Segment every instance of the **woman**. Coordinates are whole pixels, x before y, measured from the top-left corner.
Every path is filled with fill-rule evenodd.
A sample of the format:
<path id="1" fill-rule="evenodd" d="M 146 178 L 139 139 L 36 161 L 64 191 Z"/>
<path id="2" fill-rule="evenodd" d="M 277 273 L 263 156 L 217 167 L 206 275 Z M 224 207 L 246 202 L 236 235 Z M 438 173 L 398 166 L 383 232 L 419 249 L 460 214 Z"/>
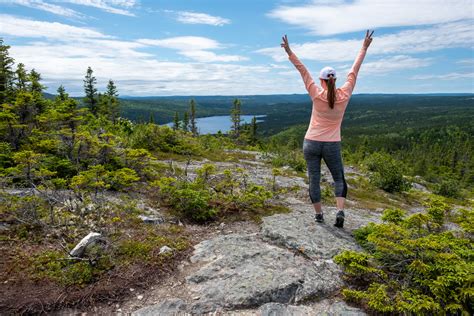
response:
<path id="1" fill-rule="evenodd" d="M 309 194 L 316 213 L 315 218 L 316 222 L 323 222 L 324 220 L 321 208 L 320 175 L 321 158 L 324 160 L 330 171 L 335 184 L 335 193 L 338 212 L 337 211 L 335 226 L 342 228 L 344 223 L 344 206 L 347 189 L 341 155 L 341 145 L 340 128 L 344 113 L 354 88 L 359 70 L 367 51 L 372 41 L 373 32 L 367 31 L 363 45 L 348 75 L 347 80 L 341 88 L 336 88 L 336 71 L 330 67 L 326 67 L 321 70 L 319 75 L 321 87 L 316 85 L 308 71 L 291 50 L 286 35 L 282 38 L 283 42 L 281 45 L 287 53 L 290 60 L 301 74 L 306 88 L 313 102 L 310 123 L 305 136 L 303 146 L 303 152 L 307 165 L 309 181 Z"/>

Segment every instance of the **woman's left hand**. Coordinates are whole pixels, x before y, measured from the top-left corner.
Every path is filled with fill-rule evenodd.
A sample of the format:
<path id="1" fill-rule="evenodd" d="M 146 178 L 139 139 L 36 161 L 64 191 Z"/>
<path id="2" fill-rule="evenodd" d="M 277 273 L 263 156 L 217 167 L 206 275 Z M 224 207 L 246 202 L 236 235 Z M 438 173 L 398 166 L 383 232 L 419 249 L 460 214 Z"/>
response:
<path id="1" fill-rule="evenodd" d="M 286 33 L 284 37 L 282 37 L 283 43 L 281 43 L 281 47 L 283 47 L 288 55 L 289 57 L 292 53 L 292 52 L 289 45 L 288 39 Z"/>

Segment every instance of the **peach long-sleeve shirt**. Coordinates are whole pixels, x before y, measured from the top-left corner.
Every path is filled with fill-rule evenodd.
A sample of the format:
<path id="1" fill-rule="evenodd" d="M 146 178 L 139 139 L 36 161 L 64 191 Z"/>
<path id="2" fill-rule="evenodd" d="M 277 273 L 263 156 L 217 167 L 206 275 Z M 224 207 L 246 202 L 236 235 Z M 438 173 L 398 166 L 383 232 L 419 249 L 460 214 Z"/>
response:
<path id="1" fill-rule="evenodd" d="M 328 142 L 336 141 L 340 141 L 341 137 L 340 133 L 342 120 L 348 103 L 354 88 L 359 70 L 366 54 L 367 49 L 363 47 L 358 54 L 354 63 L 347 77 L 347 80 L 342 87 L 336 89 L 336 99 L 333 110 L 329 106 L 327 96 L 327 90 L 317 86 L 306 68 L 293 52 L 289 57 L 290 61 L 294 64 L 302 76 L 304 83 L 313 103 L 312 108 L 312 113 L 309 126 L 305 135 L 305 139 Z"/>

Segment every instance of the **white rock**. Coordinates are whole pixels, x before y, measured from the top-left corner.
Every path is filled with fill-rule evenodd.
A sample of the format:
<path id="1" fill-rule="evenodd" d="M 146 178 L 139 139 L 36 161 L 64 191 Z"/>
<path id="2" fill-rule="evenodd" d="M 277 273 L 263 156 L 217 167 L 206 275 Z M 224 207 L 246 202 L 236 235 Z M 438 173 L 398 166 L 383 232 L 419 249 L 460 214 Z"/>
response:
<path id="1" fill-rule="evenodd" d="M 159 254 L 171 252 L 173 251 L 172 248 L 171 248 L 167 246 L 164 246 L 160 248 Z"/>
<path id="2" fill-rule="evenodd" d="M 101 234 L 99 233 L 91 232 L 78 243 L 70 253 L 69 253 L 71 257 L 82 257 L 86 248 L 91 244 L 96 242 L 101 236 Z"/>
<path id="3" fill-rule="evenodd" d="M 143 299 L 143 295 L 138 295 L 137 298 L 138 300 L 142 300 Z"/>

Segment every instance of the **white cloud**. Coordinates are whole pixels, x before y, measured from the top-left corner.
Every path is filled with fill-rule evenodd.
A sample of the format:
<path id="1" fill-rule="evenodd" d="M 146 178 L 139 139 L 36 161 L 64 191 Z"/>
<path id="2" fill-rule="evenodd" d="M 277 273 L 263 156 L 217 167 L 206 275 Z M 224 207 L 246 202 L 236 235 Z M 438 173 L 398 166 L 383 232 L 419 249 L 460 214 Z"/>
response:
<path id="1" fill-rule="evenodd" d="M 58 2 L 63 2 L 68 3 L 85 6 L 93 7 L 110 13 L 129 16 L 134 16 L 136 15 L 129 10 L 137 5 L 138 1 L 134 0 L 55 0 Z"/>
<path id="2" fill-rule="evenodd" d="M 363 70 L 360 72 L 364 75 L 382 75 L 390 72 L 402 70 L 408 70 L 408 73 L 412 73 L 419 68 L 428 66 L 432 64 L 432 59 L 428 58 L 415 58 L 410 56 L 402 55 L 391 56 L 391 57 L 369 62 L 365 62 L 362 66 Z M 345 71 L 348 72 L 349 68 Z"/>
<path id="3" fill-rule="evenodd" d="M 74 17 L 76 18 L 83 17 L 83 15 L 76 11 L 72 9 L 63 7 L 55 4 L 46 3 L 42 0 L 2 0 L 0 3 L 9 3 L 19 5 L 49 12 L 54 14 L 66 17 Z"/>
<path id="4" fill-rule="evenodd" d="M 204 24 L 216 26 L 222 26 L 231 22 L 229 19 L 223 18 L 218 16 L 214 16 L 204 13 L 191 12 L 185 11 L 176 12 L 176 18 L 179 22 L 187 24 Z"/>
<path id="5" fill-rule="evenodd" d="M 422 29 L 408 30 L 386 35 L 378 37 L 376 35 L 369 49 L 369 55 L 396 54 L 407 54 L 433 51 L 446 48 L 461 47 L 473 48 L 474 44 L 474 33 L 472 30 L 472 23 L 469 21 L 462 21 L 458 22 L 448 23 Z M 293 45 L 289 37 L 291 49 L 302 59 L 335 62 L 353 60 L 362 44 L 362 39 L 344 40 L 332 39 Z M 287 60 L 287 55 L 281 47 L 272 47 L 258 50 L 257 52 L 271 57 L 276 61 L 283 61 Z"/>
<path id="6" fill-rule="evenodd" d="M 248 58 L 243 56 L 237 55 L 217 54 L 208 50 L 221 49 L 225 47 L 218 42 L 210 38 L 193 36 L 184 36 L 182 37 L 177 37 L 161 39 L 141 39 L 137 40 L 137 43 L 153 46 L 157 46 L 167 48 L 178 50 L 179 54 L 200 62 L 232 62 L 248 60 Z"/>
<path id="7" fill-rule="evenodd" d="M 203 37 L 184 37 L 153 40 L 124 41 L 115 39 L 96 31 L 85 28 L 80 28 L 64 24 L 30 20 L 6 15 L 0 15 L 0 35 L 7 34 L 26 39 L 31 38 L 36 40 L 19 45 L 13 45 L 10 49 L 10 54 L 17 63 L 24 63 L 28 69 L 34 68 L 41 73 L 45 84 L 50 88 L 49 92 L 53 92 L 60 84 L 64 84 L 71 95 L 83 95 L 82 81 L 87 67 L 91 65 L 98 80 L 98 89 L 104 89 L 109 78 L 116 80 L 121 95 L 163 95 L 180 94 L 184 95 L 195 94 L 238 94 L 244 91 L 255 94 L 263 92 L 277 93 L 285 83 L 282 78 L 280 88 L 265 79 L 271 68 L 266 66 L 229 64 L 223 62 L 244 60 L 245 57 L 233 55 L 217 54 L 209 50 L 225 48 L 219 42 Z M 173 62 L 160 60 L 159 56 L 141 50 L 151 45 L 155 45 L 178 50 L 180 54 L 186 55 L 199 62 Z"/>
<path id="8" fill-rule="evenodd" d="M 217 41 L 205 37 L 191 36 L 183 36 L 181 37 L 177 37 L 162 39 L 141 39 L 137 40 L 137 42 L 148 45 L 158 46 L 168 48 L 180 50 L 197 50 L 214 49 L 222 47 Z"/>
<path id="9" fill-rule="evenodd" d="M 474 73 L 465 73 L 451 72 L 453 73 L 449 73 L 437 75 L 416 75 L 409 78 L 409 79 L 414 80 L 428 80 L 435 79 L 446 80 L 467 79 L 474 79 Z"/>
<path id="10" fill-rule="evenodd" d="M 213 52 L 206 51 L 202 50 L 190 50 L 188 51 L 181 51 L 180 54 L 200 62 L 235 62 L 248 60 L 248 58 L 243 56 L 237 55 L 228 55 L 224 54 L 218 55 Z"/>
<path id="11" fill-rule="evenodd" d="M 280 6 L 272 11 L 267 15 L 293 25 L 308 29 L 314 34 L 323 35 L 330 35 L 384 27 L 407 26 L 415 26 L 451 22 L 466 19 L 473 19 L 472 0 L 423 0 L 419 1 L 373 0 L 356 0 L 351 2 L 343 1 L 315 1 L 311 3 L 298 6 Z"/>
<path id="12" fill-rule="evenodd" d="M 21 18 L 9 15 L 0 14 L 0 33 L 3 34 L 21 37 L 60 39 L 95 38 L 107 38 L 111 37 L 103 34 L 103 33 L 87 28 L 82 28 L 56 22 L 51 22 L 39 21 Z"/>

